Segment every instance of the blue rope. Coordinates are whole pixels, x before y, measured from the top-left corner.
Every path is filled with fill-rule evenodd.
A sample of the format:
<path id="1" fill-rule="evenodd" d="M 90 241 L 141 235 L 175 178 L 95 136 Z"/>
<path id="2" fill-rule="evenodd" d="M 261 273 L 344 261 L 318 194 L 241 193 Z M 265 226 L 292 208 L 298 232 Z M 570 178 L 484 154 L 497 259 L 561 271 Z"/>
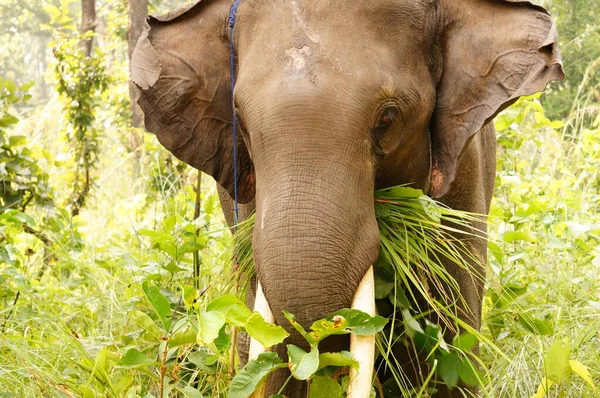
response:
<path id="1" fill-rule="evenodd" d="M 229 25 L 230 57 L 231 94 L 232 115 L 233 127 L 233 165 L 234 199 L 234 232 L 237 232 L 237 226 L 239 219 L 238 185 L 237 144 L 237 134 L 238 122 L 235 110 L 234 90 L 235 84 L 235 57 L 234 34 L 234 28 L 238 7 L 241 0 L 235 0 L 231 8 L 228 21 Z"/>

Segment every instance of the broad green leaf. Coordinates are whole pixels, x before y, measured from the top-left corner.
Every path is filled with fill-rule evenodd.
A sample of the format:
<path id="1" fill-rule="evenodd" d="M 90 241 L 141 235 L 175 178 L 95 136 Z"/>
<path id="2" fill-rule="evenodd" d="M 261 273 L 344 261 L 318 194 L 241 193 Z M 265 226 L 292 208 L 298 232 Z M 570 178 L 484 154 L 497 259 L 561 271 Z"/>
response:
<path id="1" fill-rule="evenodd" d="M 347 366 L 355 369 L 359 369 L 359 363 L 353 359 L 350 352 L 346 351 L 336 352 L 323 353 L 319 355 L 319 363 L 318 370 L 328 366 L 346 367 Z"/>
<path id="2" fill-rule="evenodd" d="M 307 353 L 302 349 L 294 345 L 290 344 L 287 347 L 289 358 L 289 368 L 293 377 L 299 380 L 307 380 L 317 371 L 319 364 L 319 353 L 318 348 L 314 347 L 311 351 Z"/>
<path id="3" fill-rule="evenodd" d="M 414 338 L 417 333 L 425 334 L 425 333 L 421 326 L 412 316 L 409 311 L 406 309 L 402 311 L 402 312 L 405 329 L 409 337 Z"/>
<path id="4" fill-rule="evenodd" d="M 369 335 L 373 335 L 381 331 L 387 323 L 387 319 L 380 316 L 374 316 L 372 317 L 363 311 L 352 309 L 342 309 L 337 311 L 329 317 L 327 319 L 335 322 L 335 318 L 339 316 L 343 317 L 347 323 L 345 326 L 346 329 L 356 334 L 365 336 Z"/>
<path id="5" fill-rule="evenodd" d="M 375 299 L 383 299 L 387 297 L 391 292 L 392 294 L 395 283 L 394 281 L 388 281 L 381 278 L 375 275 Z"/>
<path id="6" fill-rule="evenodd" d="M 132 310 L 129 314 L 129 318 L 132 323 L 137 326 L 143 329 L 152 336 L 157 339 L 164 337 L 165 332 L 158 327 L 155 322 L 151 317 L 144 313 L 140 311 L 136 310 Z"/>
<path id="7" fill-rule="evenodd" d="M 330 319 L 323 319 L 315 321 L 310 328 L 311 330 L 305 337 L 311 346 L 315 346 L 326 337 L 333 335 L 347 334 L 351 332 L 347 328 L 348 324 L 347 320 L 341 316 L 331 316 Z"/>
<path id="8" fill-rule="evenodd" d="M 178 266 L 173 262 L 168 262 L 170 263 L 165 266 L 163 266 L 163 270 L 164 269 L 170 273 L 174 274 L 175 273 L 186 271 L 187 270 Z"/>
<path id="9" fill-rule="evenodd" d="M 131 369 L 136 368 L 144 367 L 157 364 L 159 363 L 149 358 L 136 349 L 131 347 L 127 352 L 121 359 L 117 364 L 118 367 Z"/>
<path id="10" fill-rule="evenodd" d="M 440 210 L 436 202 L 427 195 L 423 195 L 419 197 L 419 201 L 428 217 L 435 222 L 439 223 L 441 219 L 441 215 Z"/>
<path id="11" fill-rule="evenodd" d="M 207 306 L 207 310 L 220 313 L 224 316 L 227 322 L 235 326 L 243 328 L 254 338 L 266 347 L 270 347 L 281 342 L 290 335 L 282 327 L 271 324 L 265 321 L 260 314 L 251 312 L 245 304 L 237 298 L 229 295 L 230 296 L 224 296 L 214 300 Z"/>
<path id="12" fill-rule="evenodd" d="M 174 335 L 169 338 L 168 344 L 169 348 L 177 347 L 183 345 L 196 344 L 197 340 L 197 334 L 192 327 L 188 325 L 188 327 L 186 327 L 182 330 L 177 331 Z"/>
<path id="13" fill-rule="evenodd" d="M 177 388 L 177 390 L 181 392 L 186 398 L 203 398 L 203 396 L 197 389 L 187 386 L 189 387 L 181 388 Z"/>
<path id="14" fill-rule="evenodd" d="M 22 212 L 17 210 L 10 210 L 3 214 L 3 218 L 4 218 L 17 223 L 21 223 L 26 224 L 32 227 L 35 226 L 35 222 L 33 218 L 25 213 Z"/>
<path id="15" fill-rule="evenodd" d="M 569 360 L 571 352 L 570 344 L 566 341 L 560 341 L 556 340 L 544 356 L 545 362 L 546 377 L 555 383 L 559 384 L 568 378 L 572 372 L 572 369 Z"/>
<path id="16" fill-rule="evenodd" d="M 479 372 L 476 368 L 474 364 L 471 363 L 468 359 L 464 358 L 460 358 L 461 363 L 458 369 L 460 378 L 466 385 L 471 386 L 480 386 L 482 382 L 482 377 Z"/>
<path id="17" fill-rule="evenodd" d="M 114 384 L 115 390 L 120 396 L 124 396 L 122 394 L 126 389 L 130 387 L 133 382 L 134 378 L 133 372 L 129 372 L 118 378 L 120 379 Z"/>
<path id="18" fill-rule="evenodd" d="M 532 397 L 533 398 L 543 398 L 550 389 L 554 382 L 545 378 L 544 378 L 538 387 L 538 388 L 536 392 Z"/>
<path id="19" fill-rule="evenodd" d="M 9 141 L 9 145 L 15 147 L 13 146 L 18 146 L 23 145 L 27 143 L 27 139 L 25 136 L 15 135 L 14 136 L 10 136 Z M 12 117 L 14 122 L 18 122 L 18 118 Z M 9 116 L 11 115 L 7 115 L 5 116 Z"/>
<path id="20" fill-rule="evenodd" d="M 457 335 L 453 338 L 452 345 L 456 348 L 462 351 L 469 351 L 473 349 L 477 344 L 477 338 L 473 335 L 465 331 L 464 333 Z"/>
<path id="21" fill-rule="evenodd" d="M 264 319 L 259 313 L 256 312 L 251 314 L 251 315 L 247 321 L 243 326 L 247 333 L 267 348 L 280 343 L 284 341 L 289 335 L 287 331 L 281 327 L 267 322 Z"/>
<path id="22" fill-rule="evenodd" d="M 303 327 L 297 322 L 295 315 L 294 315 L 289 312 L 285 310 L 282 310 L 283 314 L 287 321 L 304 337 L 307 333 Z"/>
<path id="23" fill-rule="evenodd" d="M 214 361 L 214 355 L 209 354 L 207 350 L 200 349 L 189 354 L 187 360 L 192 363 L 204 374 L 211 375 L 215 375 L 217 372 L 217 362 Z"/>
<path id="24" fill-rule="evenodd" d="M 146 280 L 142 285 L 143 290 L 148 300 L 151 304 L 156 313 L 161 321 L 165 331 L 169 332 L 171 321 L 171 309 L 169 303 L 156 286 L 149 287 Z"/>
<path id="25" fill-rule="evenodd" d="M 592 379 L 589 371 L 587 367 L 578 361 L 576 360 L 569 360 L 570 368 L 571 366 L 572 371 L 578 375 L 583 379 L 584 379 L 595 391 L 596 387 Z"/>
<path id="26" fill-rule="evenodd" d="M 329 377 L 315 376 L 312 380 L 310 384 L 310 398 L 343 398 L 343 393 L 342 386 L 338 382 L 333 379 Z"/>
<path id="27" fill-rule="evenodd" d="M 526 242 L 533 243 L 537 241 L 536 238 L 524 232 L 520 231 L 507 231 L 509 232 L 505 232 L 502 239 L 507 243 L 511 243 L 515 241 L 524 241 Z"/>
<path id="28" fill-rule="evenodd" d="M 277 355 L 276 353 L 270 352 L 260 353 L 257 359 L 250 361 L 241 371 L 236 374 L 231 383 L 228 398 L 248 398 L 255 390 L 266 378 L 273 371 L 287 366 Z"/>
<path id="29" fill-rule="evenodd" d="M 225 323 L 226 319 L 224 315 L 218 312 L 214 311 L 210 311 L 203 313 L 198 314 L 198 323 L 199 331 L 197 336 L 199 344 L 207 345 L 213 342 L 219 336 L 219 332 Z"/>
<path id="30" fill-rule="evenodd" d="M 196 301 L 199 297 L 199 292 L 193 286 L 189 285 L 182 285 L 182 291 L 183 301 L 187 309 L 192 308 Z"/>
<path id="31" fill-rule="evenodd" d="M 448 386 L 448 387 L 453 388 L 458 383 L 459 377 L 459 370 L 462 365 L 461 360 L 457 355 L 456 352 L 450 354 L 438 356 L 438 367 L 436 372 Z"/>
<path id="32" fill-rule="evenodd" d="M 252 312 L 243 302 L 236 297 L 231 295 L 227 295 L 216 299 L 207 305 L 207 311 L 215 311 L 224 315 L 228 322 L 236 326 L 242 327 L 246 323 Z"/>
<path id="33" fill-rule="evenodd" d="M 520 325 L 532 333 L 540 335 L 554 335 L 554 329 L 551 322 L 548 320 L 541 320 L 527 314 L 523 313 L 517 314 L 519 321 Z"/>

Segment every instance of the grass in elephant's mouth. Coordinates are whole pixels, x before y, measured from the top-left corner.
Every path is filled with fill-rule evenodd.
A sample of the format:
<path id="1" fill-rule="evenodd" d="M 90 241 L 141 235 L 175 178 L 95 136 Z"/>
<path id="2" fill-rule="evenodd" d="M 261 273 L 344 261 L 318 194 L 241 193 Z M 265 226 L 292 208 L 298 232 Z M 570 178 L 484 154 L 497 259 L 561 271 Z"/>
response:
<path id="1" fill-rule="evenodd" d="M 468 385 L 483 384 L 481 375 L 472 361 L 480 362 L 470 351 L 477 340 L 492 344 L 463 320 L 469 317 L 457 282 L 441 264 L 443 259 L 462 269 L 477 283 L 484 283 L 483 276 L 475 270 L 481 265 L 479 259 L 469 250 L 466 240 L 477 239 L 483 234 L 474 227 L 482 216 L 448 208 L 426 196 L 419 190 L 399 186 L 375 191 L 375 212 L 380 234 L 380 253 L 374 265 L 377 307 L 380 314 L 389 318 L 388 326 L 378 337 L 378 347 L 382 357 L 381 366 L 387 366 L 394 375 L 391 381 L 396 385 L 385 388 L 395 388 L 403 396 L 407 396 L 425 386 L 434 372 L 438 379 L 451 386 L 457 385 L 459 380 Z M 244 294 L 254 271 L 251 246 L 254 216 L 240 225 L 235 238 L 238 268 L 237 277 L 238 294 Z M 411 343 L 415 353 L 427 353 L 423 357 L 429 364 L 430 371 L 422 371 L 422 386 L 410 385 L 397 370 L 399 364 L 391 349 L 394 344 L 401 342 Z M 445 330 L 462 333 L 449 344 L 443 340 L 442 335 Z"/>

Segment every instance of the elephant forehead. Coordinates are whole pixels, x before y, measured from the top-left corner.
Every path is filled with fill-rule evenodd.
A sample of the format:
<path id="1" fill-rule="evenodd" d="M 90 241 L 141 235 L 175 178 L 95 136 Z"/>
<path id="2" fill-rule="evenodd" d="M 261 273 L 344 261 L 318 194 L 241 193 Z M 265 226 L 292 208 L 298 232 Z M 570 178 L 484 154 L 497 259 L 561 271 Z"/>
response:
<path id="1" fill-rule="evenodd" d="M 314 69 L 314 60 L 312 48 L 308 46 L 304 46 L 299 49 L 295 47 L 292 47 L 285 50 L 285 53 L 288 58 L 285 68 L 285 74 L 293 78 L 300 78 L 311 75 Z"/>

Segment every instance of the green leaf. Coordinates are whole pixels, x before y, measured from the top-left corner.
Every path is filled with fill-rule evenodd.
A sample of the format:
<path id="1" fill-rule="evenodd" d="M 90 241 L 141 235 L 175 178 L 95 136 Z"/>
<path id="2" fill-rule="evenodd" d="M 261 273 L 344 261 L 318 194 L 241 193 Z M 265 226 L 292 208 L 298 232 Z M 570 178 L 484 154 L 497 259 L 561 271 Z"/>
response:
<path id="1" fill-rule="evenodd" d="M 4 212 L 3 218 L 18 223 L 22 223 L 27 225 L 33 227 L 35 226 L 35 222 L 33 218 L 28 215 L 27 214 L 17 210 L 10 210 L 5 213 Z"/>
<path id="2" fill-rule="evenodd" d="M 453 338 L 452 345 L 456 348 L 462 351 L 471 351 L 477 344 L 478 340 L 474 335 L 467 332 L 457 335 Z"/>
<path id="3" fill-rule="evenodd" d="M 174 335 L 169 338 L 168 345 L 169 348 L 177 347 L 183 345 L 196 344 L 197 340 L 197 333 L 193 329 L 190 325 L 182 330 L 177 331 Z"/>
<path id="4" fill-rule="evenodd" d="M 146 280 L 142 285 L 143 290 L 148 300 L 151 304 L 154 310 L 160 319 L 165 331 L 169 332 L 171 321 L 170 319 L 171 315 L 171 309 L 169 303 L 156 286 L 149 287 Z"/>
<path id="5" fill-rule="evenodd" d="M 464 357 L 460 358 L 461 364 L 458 369 L 459 377 L 466 385 L 471 386 L 480 386 L 481 384 L 482 377 L 479 372 L 471 361 Z"/>
<path id="6" fill-rule="evenodd" d="M 371 316 L 361 311 L 352 309 L 341 309 L 332 314 L 328 318 L 315 321 L 310 327 L 311 331 L 305 337 L 310 344 L 314 347 L 325 338 L 332 335 L 348 334 L 352 332 L 358 335 L 373 335 L 382 330 L 387 323 L 386 319 L 380 316 Z"/>
<path id="7" fill-rule="evenodd" d="M 587 367 L 578 361 L 576 360 L 569 360 L 570 368 L 571 366 L 572 371 L 581 377 L 585 381 L 586 381 L 595 391 L 596 387 L 592 379 L 589 371 Z"/>
<path id="8" fill-rule="evenodd" d="M 197 389 L 187 386 L 189 387 L 181 388 L 176 389 L 178 390 L 187 398 L 203 398 L 203 396 Z"/>
<path id="9" fill-rule="evenodd" d="M 7 126 L 13 125 L 19 122 L 19 119 L 14 116 L 10 114 L 5 114 L 2 118 L 1 120 L 4 125 Z M 12 141 L 12 136 L 9 140 L 11 146 L 20 145 L 18 144 L 13 144 Z"/>
<path id="10" fill-rule="evenodd" d="M 419 197 L 419 201 L 428 217 L 434 221 L 439 223 L 441 219 L 441 213 L 439 208 L 436 202 L 428 196 L 424 195 Z"/>
<path id="11" fill-rule="evenodd" d="M 254 338 L 264 346 L 269 347 L 282 342 L 289 335 L 282 327 L 268 323 L 264 319 L 260 314 L 251 312 L 243 302 L 234 296 L 229 295 L 218 298 L 214 300 L 207 306 L 207 310 L 221 313 L 225 317 L 227 322 L 235 326 L 243 328 Z"/>
<path id="12" fill-rule="evenodd" d="M 27 143 L 27 139 L 25 136 L 17 135 L 13 135 L 15 136 L 10 136 L 9 141 L 9 145 L 13 147 L 23 145 Z M 16 118 L 13 119 L 17 121 L 14 123 L 18 122 L 18 119 Z"/>
<path id="13" fill-rule="evenodd" d="M 388 281 L 381 278 L 375 275 L 375 299 L 382 299 L 386 298 L 389 294 L 393 292 L 393 290 L 395 283 L 394 281 Z"/>
<path id="14" fill-rule="evenodd" d="M 311 331 L 304 336 L 311 346 L 315 346 L 328 336 L 335 335 L 347 334 L 351 332 L 347 328 L 348 322 L 343 316 L 332 316 L 328 319 L 323 319 L 315 321 L 310 327 Z"/>
<path id="15" fill-rule="evenodd" d="M 249 318 L 243 326 L 247 333 L 267 348 L 282 342 L 289 336 L 289 333 L 282 327 L 266 322 L 260 314 L 255 312 Z"/>
<path id="16" fill-rule="evenodd" d="M 343 398 L 343 393 L 342 386 L 330 377 L 316 376 L 312 380 L 310 386 L 310 398 Z"/>
<path id="17" fill-rule="evenodd" d="M 532 397 L 533 398 L 543 398 L 550 389 L 554 383 L 553 381 L 549 380 L 546 378 L 544 378 L 541 383 L 540 383 L 536 392 Z"/>
<path id="18" fill-rule="evenodd" d="M 287 347 L 289 359 L 289 367 L 293 377 L 299 380 L 307 380 L 318 370 L 319 362 L 319 352 L 317 347 L 312 348 L 310 352 L 306 352 L 302 349 L 294 345 L 290 344 Z"/>
<path id="19" fill-rule="evenodd" d="M 227 295 L 216 299 L 207 305 L 207 311 L 215 311 L 224 315 L 229 323 L 231 323 L 235 326 L 243 326 L 252 313 L 244 303 L 236 297 L 231 295 Z"/>
<path id="20" fill-rule="evenodd" d="M 277 356 L 277 353 L 270 352 L 260 353 L 257 359 L 250 361 L 232 380 L 228 396 L 230 398 L 248 398 L 267 377 L 270 373 L 278 369 L 285 368 L 286 364 Z"/>
<path id="21" fill-rule="evenodd" d="M 295 315 L 292 314 L 285 310 L 282 310 L 283 314 L 286 319 L 300 334 L 300 335 L 304 337 L 307 333 L 303 327 L 297 322 Z"/>
<path id="22" fill-rule="evenodd" d="M 343 351 L 341 352 L 335 352 L 323 353 L 319 355 L 319 363 L 318 370 L 328 366 L 345 367 L 350 367 L 354 369 L 359 369 L 359 364 L 356 360 L 352 359 L 351 353 L 347 351 Z"/>
<path id="23" fill-rule="evenodd" d="M 159 364 L 159 363 L 147 357 L 135 348 L 130 348 L 127 352 L 119 361 L 116 366 L 129 369 L 144 367 Z"/>
<path id="24" fill-rule="evenodd" d="M 524 232 L 520 231 L 508 231 L 506 232 L 505 232 L 502 239 L 507 243 L 511 243 L 515 241 L 523 241 L 531 243 L 537 242 L 536 238 Z"/>
<path id="25" fill-rule="evenodd" d="M 187 270 L 178 266 L 173 262 L 168 262 L 170 263 L 163 267 L 163 269 L 164 269 L 170 273 L 173 274 L 180 272 L 186 271 Z"/>
<path id="26" fill-rule="evenodd" d="M 545 363 L 546 377 L 550 380 L 558 384 L 567 379 L 573 371 L 569 362 L 571 351 L 570 345 L 568 341 L 555 341 L 544 357 Z"/>
<path id="27" fill-rule="evenodd" d="M 437 373 L 447 385 L 448 387 L 452 388 L 456 386 L 458 382 L 459 378 L 459 369 L 462 364 L 461 360 L 456 353 L 452 353 L 447 355 L 442 355 L 438 357 L 438 367 L 436 371 Z"/>
<path id="28" fill-rule="evenodd" d="M 197 336 L 198 340 L 198 343 L 205 345 L 211 344 L 214 340 L 218 338 L 220 330 L 225 325 L 226 319 L 224 315 L 216 311 L 209 311 L 204 313 L 200 313 L 198 316 L 199 325 L 198 323 L 199 331 Z"/>
<path id="29" fill-rule="evenodd" d="M 140 327 L 148 333 L 154 338 L 159 339 L 163 337 L 165 333 L 157 326 L 155 322 L 151 317 L 144 313 L 140 311 L 136 310 L 132 310 L 129 314 L 129 318 L 132 323 L 137 326 Z"/>
<path id="30" fill-rule="evenodd" d="M 414 339 L 416 333 L 426 334 L 425 333 L 420 324 L 411 315 L 409 310 L 406 309 L 402 311 L 403 318 L 403 322 L 405 327 L 406 332 L 410 338 Z"/>
<path id="31" fill-rule="evenodd" d="M 524 313 L 517 314 L 520 325 L 522 326 L 530 332 L 539 335 L 554 335 L 554 329 L 551 322 L 548 320 L 541 320 L 529 315 Z"/>
<path id="32" fill-rule="evenodd" d="M 189 285 L 182 285 L 182 291 L 183 301 L 187 309 L 192 308 L 193 306 L 196 302 L 199 297 L 199 293 L 193 286 Z"/>

